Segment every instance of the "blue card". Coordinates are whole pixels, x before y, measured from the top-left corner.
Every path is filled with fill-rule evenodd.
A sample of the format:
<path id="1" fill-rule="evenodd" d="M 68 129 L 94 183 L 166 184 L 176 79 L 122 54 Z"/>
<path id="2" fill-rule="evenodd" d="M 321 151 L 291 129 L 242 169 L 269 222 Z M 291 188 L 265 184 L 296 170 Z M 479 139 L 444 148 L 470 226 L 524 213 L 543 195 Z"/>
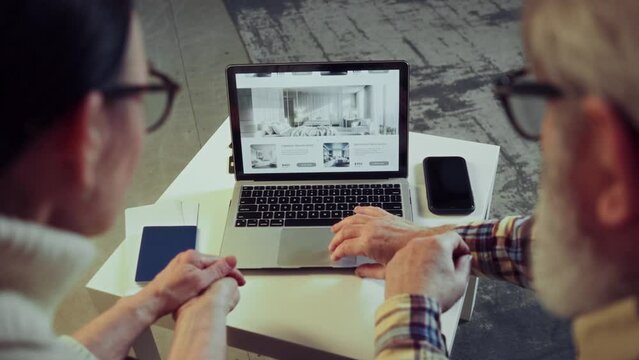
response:
<path id="1" fill-rule="evenodd" d="M 136 282 L 142 282 L 151 281 L 178 253 L 191 249 L 195 249 L 197 230 L 197 226 L 148 226 L 143 228 L 141 243 L 135 279 Z"/>

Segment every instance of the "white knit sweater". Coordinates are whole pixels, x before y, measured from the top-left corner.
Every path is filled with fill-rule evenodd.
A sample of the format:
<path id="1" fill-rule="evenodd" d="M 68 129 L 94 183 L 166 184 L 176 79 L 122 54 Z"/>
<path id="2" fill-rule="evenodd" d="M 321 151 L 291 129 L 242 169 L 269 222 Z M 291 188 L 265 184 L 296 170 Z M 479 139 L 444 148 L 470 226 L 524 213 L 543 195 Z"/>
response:
<path id="1" fill-rule="evenodd" d="M 84 346 L 69 337 L 59 337 L 54 334 L 52 324 L 54 312 L 65 295 L 91 263 L 95 250 L 89 240 L 74 234 L 0 216 L 0 359 L 96 359 Z"/>

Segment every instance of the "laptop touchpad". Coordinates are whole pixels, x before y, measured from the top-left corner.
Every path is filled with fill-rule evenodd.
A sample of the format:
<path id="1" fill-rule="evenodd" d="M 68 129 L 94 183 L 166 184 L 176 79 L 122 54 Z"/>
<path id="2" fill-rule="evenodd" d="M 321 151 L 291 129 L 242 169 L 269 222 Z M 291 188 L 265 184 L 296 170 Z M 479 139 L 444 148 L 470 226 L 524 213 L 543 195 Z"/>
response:
<path id="1" fill-rule="evenodd" d="M 357 258 L 353 257 L 344 258 L 338 262 L 331 262 L 328 246 L 333 236 L 333 234 L 329 228 L 319 228 L 315 229 L 311 228 L 283 228 L 281 234 L 278 259 L 278 266 L 302 267 L 311 266 L 319 267 L 323 266 L 328 267 L 355 267 Z"/>

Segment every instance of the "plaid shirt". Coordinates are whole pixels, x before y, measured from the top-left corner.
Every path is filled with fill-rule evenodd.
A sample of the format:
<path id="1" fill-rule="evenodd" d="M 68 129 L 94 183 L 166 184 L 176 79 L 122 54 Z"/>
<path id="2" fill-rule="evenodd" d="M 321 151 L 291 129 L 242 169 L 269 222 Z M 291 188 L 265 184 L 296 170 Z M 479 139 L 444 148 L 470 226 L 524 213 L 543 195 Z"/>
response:
<path id="1" fill-rule="evenodd" d="M 447 359 L 447 353 L 440 322 L 441 308 L 435 299 L 426 296 L 404 294 L 387 299 L 376 312 L 376 359 L 420 359 L 435 360 Z M 531 283 L 529 271 L 529 253 L 532 223 L 531 216 L 515 216 L 497 220 L 473 223 L 457 227 L 456 230 L 469 246 L 473 257 L 472 268 L 473 274 L 509 281 L 520 286 L 529 287 Z"/>

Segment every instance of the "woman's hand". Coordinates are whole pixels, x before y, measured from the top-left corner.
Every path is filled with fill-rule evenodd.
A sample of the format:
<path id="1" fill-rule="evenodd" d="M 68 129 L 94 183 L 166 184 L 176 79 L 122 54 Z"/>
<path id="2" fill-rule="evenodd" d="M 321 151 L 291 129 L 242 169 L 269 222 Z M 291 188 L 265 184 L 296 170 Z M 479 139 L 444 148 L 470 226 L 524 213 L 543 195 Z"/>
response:
<path id="1" fill-rule="evenodd" d="M 207 298 L 207 312 L 193 313 L 192 321 L 184 320 L 179 327 L 179 340 L 174 354 L 176 359 L 193 358 L 211 358 L 212 354 L 223 354 L 225 349 L 225 316 L 235 305 L 239 296 L 237 292 L 238 284 L 243 285 L 245 281 L 241 273 L 237 270 L 235 257 L 221 258 L 202 254 L 191 249 L 178 255 L 146 286 L 135 295 L 122 298 L 112 307 L 93 321 L 74 334 L 75 338 L 100 358 L 121 358 L 125 357 L 134 339 L 145 329 L 162 316 L 177 310 L 186 303 L 185 309 L 201 302 L 203 298 Z M 200 333 L 198 339 L 199 343 L 194 343 L 194 333 L 189 325 L 197 325 L 206 330 Z M 213 349 L 207 345 L 217 340 Z M 196 355 L 188 357 L 191 352 Z"/>
<path id="2" fill-rule="evenodd" d="M 178 308 L 174 313 L 175 320 L 178 320 L 183 317 L 186 312 L 199 317 L 195 314 L 208 314 L 212 312 L 214 314 L 222 314 L 225 316 L 233 310 L 239 301 L 240 295 L 237 280 L 227 277 L 216 281 L 200 295 L 191 299 Z"/>
<path id="3" fill-rule="evenodd" d="M 149 307 L 149 312 L 157 319 L 167 314 L 175 311 L 181 306 L 211 286 L 216 281 L 229 276 L 236 285 L 244 286 L 245 280 L 240 271 L 235 268 L 237 263 L 236 258 L 231 256 L 223 258 L 202 254 L 194 250 L 189 250 L 179 254 L 148 284 L 144 288 L 138 295 L 142 296 Z"/>
<path id="4" fill-rule="evenodd" d="M 380 264 L 367 264 L 359 266 L 356 270 L 356 275 L 364 277 L 384 278 L 384 265 L 390 261 L 396 252 L 403 248 L 409 241 L 417 237 L 438 234 L 451 230 L 454 226 L 445 226 L 434 228 L 422 228 L 402 218 L 393 215 L 377 207 L 355 207 L 355 215 L 349 217 L 334 225 L 331 229 L 335 234 L 329 246 L 331 254 L 331 260 L 336 261 L 346 256 L 367 256 Z"/>
<path id="5" fill-rule="evenodd" d="M 198 296 L 188 301 L 173 313 L 176 323 L 172 347 L 168 359 L 226 359 L 226 316 L 237 304 L 240 298 L 237 281 L 233 278 L 225 277 L 213 282 L 210 287 Z"/>

